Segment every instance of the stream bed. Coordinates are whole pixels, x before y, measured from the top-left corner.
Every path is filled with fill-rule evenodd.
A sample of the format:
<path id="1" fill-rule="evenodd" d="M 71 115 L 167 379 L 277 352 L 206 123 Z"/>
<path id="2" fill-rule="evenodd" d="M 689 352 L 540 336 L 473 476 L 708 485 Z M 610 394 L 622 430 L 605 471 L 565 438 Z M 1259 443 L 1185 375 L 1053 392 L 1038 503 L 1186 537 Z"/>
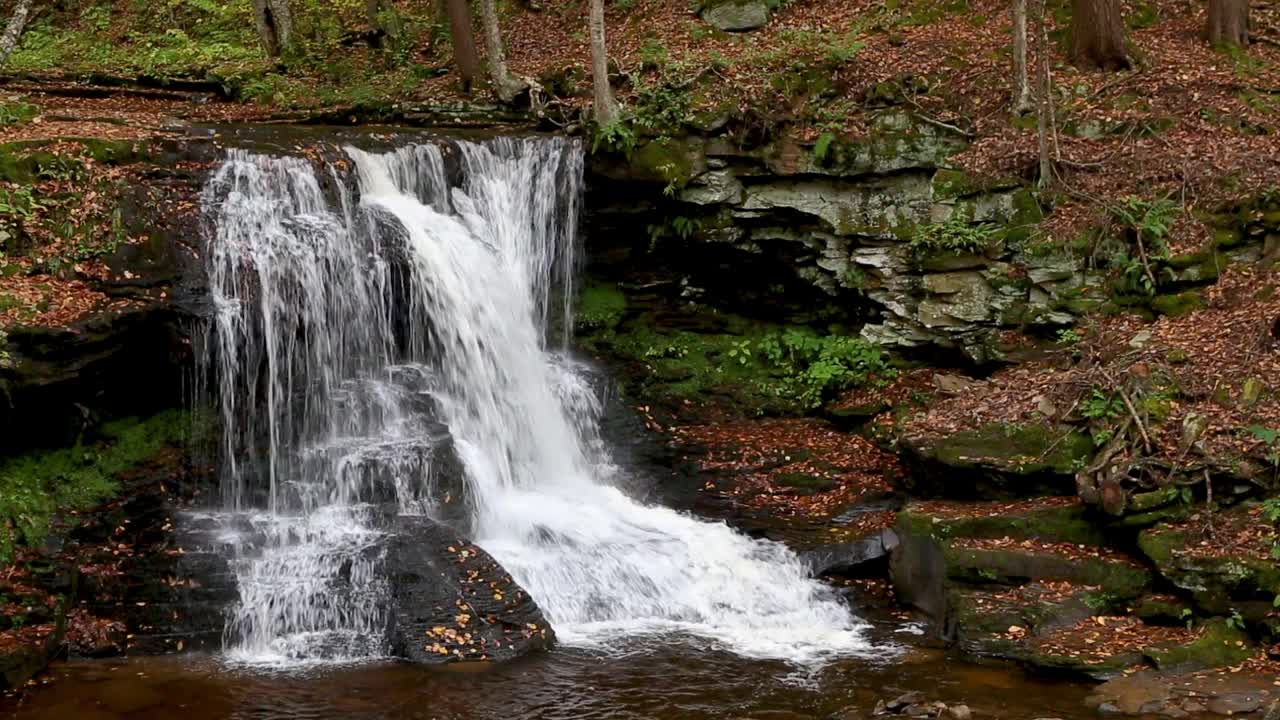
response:
<path id="1" fill-rule="evenodd" d="M 934 650 L 908 650 L 892 661 L 842 660 L 808 672 L 780 662 L 750 660 L 693 646 L 664 643 L 658 647 L 631 646 L 605 654 L 565 648 L 502 665 L 462 664 L 436 670 L 395 662 L 297 667 L 277 671 L 238 667 L 215 657 L 194 655 L 60 663 L 49 672 L 52 686 L 34 693 L 3 716 L 23 720 L 109 720 L 179 718 L 186 720 L 375 720 L 486 720 L 499 718 L 707 720 L 729 718 L 780 720 L 870 718 L 877 703 L 916 690 L 928 700 L 967 705 L 976 717 L 1030 720 L 1049 717 L 1067 720 L 1097 717 L 1083 705 L 1089 686 L 1033 678 L 1007 666 L 987 667 L 955 661 Z"/>

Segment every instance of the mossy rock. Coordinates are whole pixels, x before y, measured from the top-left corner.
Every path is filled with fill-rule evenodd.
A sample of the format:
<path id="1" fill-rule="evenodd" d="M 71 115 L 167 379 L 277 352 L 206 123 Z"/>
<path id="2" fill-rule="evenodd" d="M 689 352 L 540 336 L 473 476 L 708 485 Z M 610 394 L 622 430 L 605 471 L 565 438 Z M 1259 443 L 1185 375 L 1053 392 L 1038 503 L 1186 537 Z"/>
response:
<path id="1" fill-rule="evenodd" d="M 903 437 L 900 442 L 904 460 L 912 471 L 907 481 L 908 488 L 919 497 L 936 496 L 956 498 L 982 497 L 992 499 L 1046 495 L 1065 495 L 1074 493 L 1074 473 L 1094 452 L 1093 442 L 1077 429 L 1056 426 L 992 423 L 976 429 L 935 438 Z"/>
<path id="2" fill-rule="evenodd" d="M 1018 540 L 1036 540 L 1098 546 L 1106 543 L 1104 531 L 1090 519 L 1088 509 L 1082 504 L 1034 508 L 1014 513 L 955 517 L 927 514 L 920 505 L 912 504 L 900 511 L 898 517 L 899 531 L 925 535 L 941 540 L 960 538 L 988 539 L 1011 538 Z M 981 504 L 975 504 L 974 512 L 981 512 Z"/>
<path id="3" fill-rule="evenodd" d="M 627 300 L 625 294 L 615 285 L 592 284 L 583 288 L 579 294 L 576 306 L 575 322 L 581 332 L 592 333 L 615 328 L 622 321 L 627 309 Z"/>
<path id="4" fill-rule="evenodd" d="M 1094 594 L 1086 592 L 1075 593 L 1066 597 L 1040 601 L 1034 600 L 1034 593 L 1026 600 L 1013 601 L 984 590 L 954 589 L 947 595 L 958 648 L 966 654 L 978 658 L 994 658 L 1012 661 L 1040 670 L 1067 674 L 1097 680 L 1110 678 L 1142 660 L 1142 653 L 1132 652 L 1101 660 L 1089 660 L 1074 656 L 1050 654 L 1037 648 L 1035 638 L 1072 625 L 1092 616 L 1109 611 L 1110 605 L 1098 601 Z M 1026 631 L 1022 637 L 1012 636 L 1009 631 L 1016 627 Z"/>
<path id="5" fill-rule="evenodd" d="M 1015 178 L 979 178 L 957 169 L 943 168 L 934 173 L 932 184 L 933 196 L 934 200 L 946 200 L 963 198 L 994 191 L 1011 189 L 1020 187 L 1023 183 Z"/>
<path id="6" fill-rule="evenodd" d="M 1203 634 L 1193 642 L 1184 645 L 1148 648 L 1144 654 L 1162 671 L 1176 673 L 1188 673 L 1207 669 L 1231 666 L 1245 661 L 1254 653 L 1249 637 L 1243 630 L 1233 626 L 1227 619 L 1216 618 L 1207 622 Z"/>
<path id="7" fill-rule="evenodd" d="M 1149 625 L 1170 626 L 1179 626 L 1186 623 L 1192 612 L 1191 605 L 1179 597 L 1168 595 L 1153 595 L 1144 596 L 1135 601 L 1128 610 L 1133 615 Z"/>
<path id="8" fill-rule="evenodd" d="M 679 188 L 685 187 L 692 178 L 706 171 L 706 163 L 700 142 L 690 139 L 659 138 L 650 141 L 638 147 L 629 160 L 629 171 L 633 180 L 660 182 Z"/>
<path id="9" fill-rule="evenodd" d="M 1204 308 L 1205 304 L 1203 298 L 1199 292 L 1193 290 L 1175 294 L 1158 295 L 1151 299 L 1150 303 L 1151 309 L 1162 315 L 1174 317 L 1179 317 Z"/>
<path id="10" fill-rule="evenodd" d="M 1098 586 L 1112 598 L 1137 598 L 1151 585 L 1152 575 L 1145 568 L 1120 560 L 1112 560 L 1093 557 L 1077 558 L 1030 549 L 984 549 L 966 548 L 944 545 L 943 553 L 948 569 L 948 577 L 958 581 L 973 583 L 991 582 L 1014 584 L 1037 580 L 1064 580 L 1074 583 Z"/>
<path id="11" fill-rule="evenodd" d="M 1151 559 L 1160 575 L 1177 587 L 1189 593 L 1198 608 L 1212 615 L 1227 615 L 1239 610 L 1247 619 L 1256 620 L 1270 613 L 1272 600 L 1280 593 L 1280 563 L 1266 557 L 1214 556 L 1199 555 L 1182 551 L 1190 546 L 1186 530 L 1159 525 L 1139 533 L 1138 547 Z"/>

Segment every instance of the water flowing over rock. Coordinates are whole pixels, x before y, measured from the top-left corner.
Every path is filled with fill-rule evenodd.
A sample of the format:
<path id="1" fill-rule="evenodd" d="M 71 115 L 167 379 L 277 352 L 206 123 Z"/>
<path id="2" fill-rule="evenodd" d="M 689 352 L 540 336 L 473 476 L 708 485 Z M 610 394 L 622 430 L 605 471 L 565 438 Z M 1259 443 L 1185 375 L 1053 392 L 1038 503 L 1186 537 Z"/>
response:
<path id="1" fill-rule="evenodd" d="M 582 366 L 567 354 L 583 156 L 576 143 L 558 139 L 503 139 L 484 143 L 422 144 L 379 154 L 346 148 L 355 168 L 233 152 L 209 184 L 205 200 L 214 230 L 207 258 L 215 316 L 206 345 L 221 411 L 224 538 L 234 552 L 241 597 L 228 625 L 227 646 L 235 658 L 275 661 L 377 656 L 396 650 L 421 660 L 419 650 L 451 657 L 503 657 L 546 645 L 553 633 L 563 642 L 592 646 L 661 633 L 697 636 L 744 655 L 804 662 L 840 655 L 879 653 L 862 638 L 863 624 L 781 544 L 752 540 L 728 528 L 631 499 L 626 490 L 636 479 L 616 464 L 600 436 L 601 401 Z M 466 612 L 470 574 L 440 555 L 441 521 L 486 550 L 516 582 L 495 595 L 532 596 L 504 611 Z M 538 629 L 520 633 L 516 653 L 427 643 L 432 637 L 475 640 L 500 625 Z M 443 594 L 426 602 L 421 580 L 437 572 Z M 457 602 L 447 602 L 446 587 L 457 587 Z M 486 632 L 473 625 L 476 615 L 485 616 Z"/>

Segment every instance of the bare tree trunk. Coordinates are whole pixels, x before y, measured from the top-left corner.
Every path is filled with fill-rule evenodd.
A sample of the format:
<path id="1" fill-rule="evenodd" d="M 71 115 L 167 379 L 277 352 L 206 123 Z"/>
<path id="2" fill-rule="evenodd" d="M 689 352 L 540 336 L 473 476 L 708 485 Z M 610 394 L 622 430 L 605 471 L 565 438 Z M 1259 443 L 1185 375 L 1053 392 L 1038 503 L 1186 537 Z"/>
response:
<path id="1" fill-rule="evenodd" d="M 33 0 L 19 0 L 13 11 L 3 34 L 0 38 L 0 64 L 4 64 L 17 46 L 28 20 Z"/>
<path id="2" fill-rule="evenodd" d="M 506 63 L 502 41 L 501 30 L 496 10 L 495 0 L 481 0 L 481 5 L 489 73 L 497 95 L 503 103 L 512 103 L 519 94 L 528 88 L 528 84 L 510 73 Z"/>
<path id="3" fill-rule="evenodd" d="M 454 58 L 460 74 L 464 91 L 468 93 L 478 73 L 479 61 L 472 29 L 471 17 L 466 0 L 443 0 L 449 18 L 451 39 Z"/>
<path id="4" fill-rule="evenodd" d="M 1213 45 L 1223 45 L 1246 46 L 1248 42 L 1249 10 L 1249 0 L 1209 0 L 1206 34 L 1209 43 Z"/>
<path id="5" fill-rule="evenodd" d="M 594 92 L 594 109 L 596 121 L 600 126 L 607 126 L 616 119 L 618 108 L 611 89 L 608 71 L 608 61 L 605 31 L 604 0 L 590 0 L 589 22 L 592 60 L 592 69 Z"/>
<path id="6" fill-rule="evenodd" d="M 1073 15 L 1071 32 L 1072 42 L 1071 61 L 1079 67 L 1097 67 L 1106 70 L 1129 69 L 1131 65 L 1125 42 L 1125 27 L 1121 16 L 1119 0 L 1072 0 Z"/>
<path id="7" fill-rule="evenodd" d="M 291 33 L 291 16 L 288 0 L 254 0 L 253 4 L 257 29 L 265 51 L 269 57 L 277 57 L 289 46 Z"/>
<path id="8" fill-rule="evenodd" d="M 1051 183 L 1053 170 L 1050 155 L 1050 118 L 1052 107 L 1050 64 L 1050 50 L 1048 40 L 1046 13 L 1046 0 L 1038 0 L 1037 7 L 1037 104 L 1037 124 L 1039 163 L 1038 187 L 1045 188 Z"/>
<path id="9" fill-rule="evenodd" d="M 1020 115 L 1032 108 L 1032 101 L 1028 76 L 1027 57 L 1027 0 L 1013 0 L 1012 7 L 1014 82 L 1012 106 L 1012 112 L 1016 115 Z"/>

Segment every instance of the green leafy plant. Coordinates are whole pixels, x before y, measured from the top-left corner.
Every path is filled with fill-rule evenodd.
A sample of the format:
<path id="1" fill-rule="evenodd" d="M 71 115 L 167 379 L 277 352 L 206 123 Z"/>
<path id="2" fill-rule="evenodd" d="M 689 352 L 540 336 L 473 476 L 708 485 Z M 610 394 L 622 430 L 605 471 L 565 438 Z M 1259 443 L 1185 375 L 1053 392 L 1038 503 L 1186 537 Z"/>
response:
<path id="1" fill-rule="evenodd" d="M 910 246 L 918 256 L 941 252 L 958 253 L 982 253 L 991 247 L 1000 237 L 999 228 L 991 224 L 969 222 L 955 212 L 947 221 L 940 223 L 921 225 L 911 237 Z"/>
<path id="2" fill-rule="evenodd" d="M 603 126 L 596 126 L 592 138 L 592 153 L 595 154 L 601 150 L 621 154 L 629 159 L 636 148 L 637 142 L 637 137 L 634 131 L 624 119 L 617 119 Z"/>
<path id="3" fill-rule="evenodd" d="M 1066 328 L 1059 330 L 1057 336 L 1057 343 L 1064 345 L 1073 345 L 1083 341 L 1083 336 L 1074 328 Z"/>
<path id="4" fill-rule="evenodd" d="M 1109 208 L 1112 217 L 1131 238 L 1136 253 L 1123 252 L 1116 255 L 1115 260 L 1120 276 L 1123 289 L 1153 295 L 1156 291 L 1157 277 L 1152 263 L 1157 260 L 1168 259 L 1169 251 L 1167 240 L 1180 207 L 1170 199 L 1147 200 L 1133 196 L 1127 196 Z"/>
<path id="5" fill-rule="evenodd" d="M 819 137 L 814 146 L 813 151 L 815 160 L 819 163 L 825 162 L 830 153 L 832 145 L 835 139 L 835 135 L 830 132 L 825 132 Z"/>
<path id="6" fill-rule="evenodd" d="M 1230 615 L 1226 619 L 1225 623 L 1228 628 L 1240 631 L 1244 631 L 1246 627 L 1244 619 L 1238 610 L 1233 608 Z"/>

